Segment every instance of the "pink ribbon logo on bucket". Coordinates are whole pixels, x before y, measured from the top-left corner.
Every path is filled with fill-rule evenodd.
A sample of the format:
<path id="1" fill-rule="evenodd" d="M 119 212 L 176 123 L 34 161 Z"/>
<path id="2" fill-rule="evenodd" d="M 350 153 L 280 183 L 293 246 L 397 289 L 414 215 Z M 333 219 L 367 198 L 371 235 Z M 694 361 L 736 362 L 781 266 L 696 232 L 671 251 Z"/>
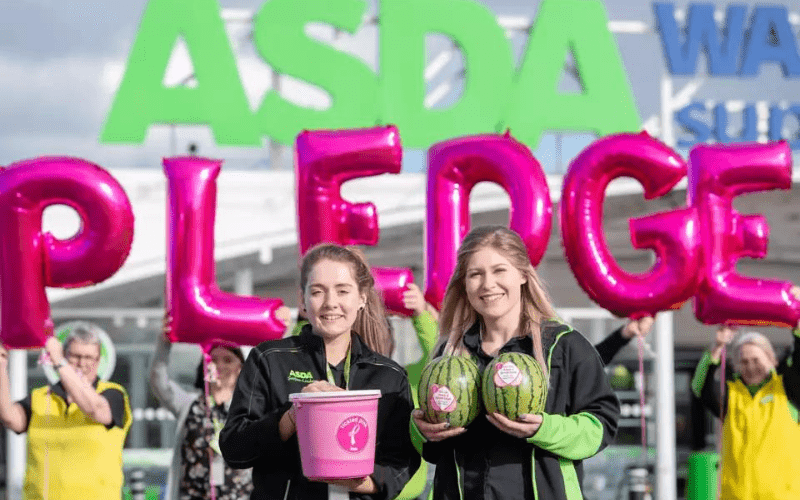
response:
<path id="1" fill-rule="evenodd" d="M 366 420 L 360 416 L 351 416 L 346 419 L 338 426 L 337 437 L 338 442 L 343 449 L 349 452 L 359 452 L 364 449 L 367 443 L 369 435 L 369 431 Z"/>

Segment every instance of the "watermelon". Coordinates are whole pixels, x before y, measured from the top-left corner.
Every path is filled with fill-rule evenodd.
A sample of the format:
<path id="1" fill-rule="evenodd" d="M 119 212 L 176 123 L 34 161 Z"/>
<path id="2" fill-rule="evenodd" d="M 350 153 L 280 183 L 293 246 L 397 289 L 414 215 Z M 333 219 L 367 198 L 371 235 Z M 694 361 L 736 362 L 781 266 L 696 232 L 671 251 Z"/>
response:
<path id="1" fill-rule="evenodd" d="M 523 353 L 509 352 L 500 355 L 492 360 L 484 371 L 482 385 L 482 397 L 487 413 L 500 413 L 512 420 L 516 420 L 521 414 L 533 414 L 543 412 L 547 396 L 547 382 L 541 367 L 534 357 Z"/>
<path id="2" fill-rule="evenodd" d="M 460 427 L 465 426 L 475 419 L 480 409 L 480 376 L 478 367 L 474 361 L 467 357 L 447 355 L 439 357 L 433 360 L 423 369 L 418 389 L 418 400 L 426 421 L 433 423 L 449 422 L 451 427 Z"/>

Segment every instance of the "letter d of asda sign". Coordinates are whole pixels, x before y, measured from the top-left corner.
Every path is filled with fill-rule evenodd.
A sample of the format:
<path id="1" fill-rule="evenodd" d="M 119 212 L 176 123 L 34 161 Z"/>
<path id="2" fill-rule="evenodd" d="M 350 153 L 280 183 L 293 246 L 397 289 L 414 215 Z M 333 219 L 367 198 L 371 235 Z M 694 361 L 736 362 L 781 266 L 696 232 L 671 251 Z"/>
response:
<path id="1" fill-rule="evenodd" d="M 534 149 L 545 130 L 594 132 L 600 135 L 640 129 L 640 121 L 615 40 L 607 28 L 608 20 L 601 0 L 542 0 L 520 67 L 516 70 L 510 44 L 490 9 L 473 0 L 379 0 L 378 74 L 360 60 L 310 37 L 304 32 L 307 23 L 324 23 L 351 34 L 357 31 L 368 8 L 367 0 L 269 0 L 260 7 L 253 20 L 253 43 L 261 58 L 278 72 L 320 87 L 330 95 L 332 105 L 326 110 L 306 108 L 285 100 L 277 92 L 268 91 L 255 110 L 249 106 L 216 0 L 150 0 L 129 56 L 127 68 L 101 134 L 101 142 L 141 144 L 152 124 L 208 124 L 218 145 L 259 146 L 265 135 L 288 145 L 302 129 L 354 128 L 389 123 L 399 126 L 406 147 L 426 148 L 436 142 L 458 136 L 511 129 L 514 135 Z M 446 109 L 425 109 L 425 36 L 434 32 L 451 38 L 464 55 L 466 73 L 461 97 Z M 166 88 L 162 82 L 173 47 L 181 36 L 187 45 L 198 85 Z M 558 85 L 570 49 L 580 73 L 582 93 L 558 93 Z"/>

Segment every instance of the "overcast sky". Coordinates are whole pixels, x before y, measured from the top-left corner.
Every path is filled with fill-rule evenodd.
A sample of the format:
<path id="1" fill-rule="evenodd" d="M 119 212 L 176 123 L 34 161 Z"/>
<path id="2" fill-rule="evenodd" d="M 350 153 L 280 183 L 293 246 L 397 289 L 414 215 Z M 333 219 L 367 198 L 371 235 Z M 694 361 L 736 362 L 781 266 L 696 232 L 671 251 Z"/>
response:
<path id="1" fill-rule="evenodd" d="M 0 165 L 32 157 L 52 154 L 80 156 L 108 168 L 127 167 L 160 168 L 160 157 L 185 152 L 189 142 L 197 142 L 201 154 L 225 159 L 230 168 L 267 168 L 268 147 L 251 149 L 214 147 L 206 127 L 179 127 L 173 138 L 165 126 L 152 127 L 143 146 L 102 146 L 97 139 L 124 71 L 128 55 L 146 4 L 146 0 L 17 0 L 4 2 L 0 30 Z M 658 35 L 651 33 L 644 35 L 619 34 L 617 39 L 642 120 L 659 112 L 659 79 L 665 67 Z M 766 68 L 753 80 L 713 79 L 696 94 L 702 99 L 719 98 L 800 102 L 800 79 L 785 79 L 776 68 Z M 254 108 L 267 88 L 269 71 L 246 40 L 246 28 L 231 28 L 231 36 L 237 44 L 236 55 L 245 88 Z M 651 26 L 655 23 L 652 2 L 640 0 L 610 0 L 605 3 L 611 20 L 640 20 Z M 485 0 L 484 4 L 500 15 L 535 16 L 539 1 Z M 258 9 L 262 0 L 223 1 L 222 8 Z M 421 154 L 409 151 L 407 170 L 422 169 Z M 538 154 L 552 155 L 552 138 L 545 138 Z M 374 40 L 375 32 L 366 28 L 353 41 Z M 782 3 L 799 12 L 796 1 L 772 2 Z M 565 155 L 573 154 L 577 146 L 565 144 Z M 369 43 L 365 49 L 362 42 L 356 50 L 375 50 Z M 176 63 L 173 77 L 181 73 L 180 64 Z M 685 6 L 688 2 L 677 0 L 676 5 Z M 715 1 L 725 7 L 729 2 Z"/>

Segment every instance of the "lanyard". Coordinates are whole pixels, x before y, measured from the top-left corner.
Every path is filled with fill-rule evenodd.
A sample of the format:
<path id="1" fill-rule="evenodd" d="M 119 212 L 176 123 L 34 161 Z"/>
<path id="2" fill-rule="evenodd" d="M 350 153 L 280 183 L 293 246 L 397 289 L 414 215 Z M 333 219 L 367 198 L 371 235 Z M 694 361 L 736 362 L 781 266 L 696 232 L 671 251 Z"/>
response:
<path id="1" fill-rule="evenodd" d="M 225 420 L 220 420 L 214 415 L 216 403 L 212 395 L 210 393 L 206 401 L 208 408 L 208 410 L 214 432 L 209 445 L 215 453 L 221 456 L 221 452 L 219 446 L 219 438 L 221 431 L 225 424 Z"/>
<path id="2" fill-rule="evenodd" d="M 344 366 L 344 373 L 343 373 L 345 384 L 345 390 L 349 389 L 350 368 L 351 364 L 351 349 L 349 346 L 346 356 Z M 326 362 L 327 378 L 329 383 L 333 385 L 337 385 L 334 377 L 330 367 L 330 364 Z"/>

